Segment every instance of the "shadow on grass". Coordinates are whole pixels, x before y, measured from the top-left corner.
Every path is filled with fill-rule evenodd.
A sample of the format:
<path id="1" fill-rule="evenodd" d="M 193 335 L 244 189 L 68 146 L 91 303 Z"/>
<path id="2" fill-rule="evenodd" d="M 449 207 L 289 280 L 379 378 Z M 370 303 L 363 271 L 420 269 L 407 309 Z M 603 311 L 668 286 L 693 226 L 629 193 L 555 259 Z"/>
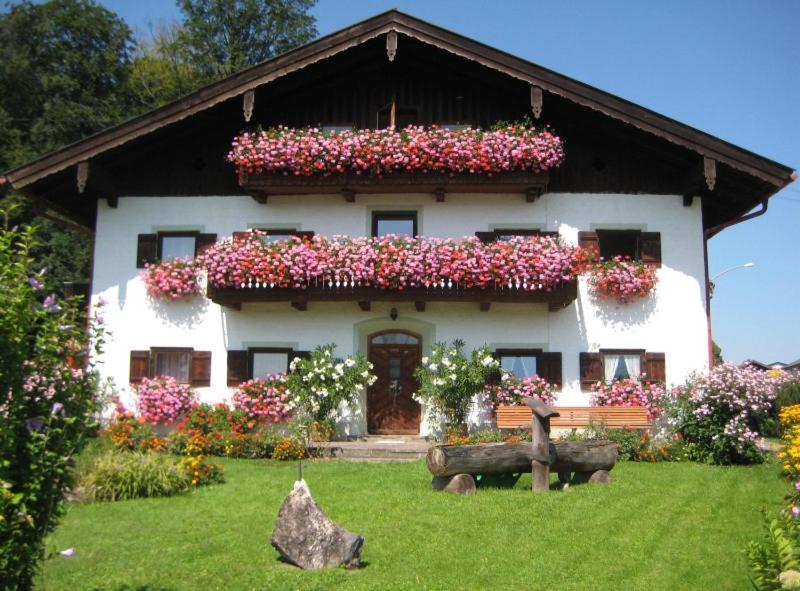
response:
<path id="1" fill-rule="evenodd" d="M 294 570 L 301 571 L 305 570 L 281 556 L 278 556 L 276 560 L 278 562 L 283 566 L 288 567 Z M 333 567 L 330 568 L 343 568 L 344 570 L 355 571 L 359 571 L 364 569 L 370 565 L 369 561 L 361 560 L 358 567 L 353 567 L 347 566 Z"/>
<path id="2" fill-rule="evenodd" d="M 91 591 L 175 591 L 175 588 L 169 587 L 149 585 L 148 584 L 140 585 L 134 585 L 122 584 L 112 588 L 93 587 Z"/>

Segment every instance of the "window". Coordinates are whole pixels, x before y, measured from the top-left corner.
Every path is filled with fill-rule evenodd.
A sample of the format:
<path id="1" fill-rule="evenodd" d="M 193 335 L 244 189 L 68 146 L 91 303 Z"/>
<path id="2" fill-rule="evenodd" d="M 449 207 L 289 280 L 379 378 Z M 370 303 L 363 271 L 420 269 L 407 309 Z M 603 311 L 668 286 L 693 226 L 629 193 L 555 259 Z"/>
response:
<path id="1" fill-rule="evenodd" d="M 389 234 L 415 236 L 417 235 L 417 212 L 374 212 L 372 216 L 372 237 L 381 237 Z"/>
<path id="2" fill-rule="evenodd" d="M 444 123 L 437 124 L 440 128 L 452 131 L 459 131 L 469 129 L 471 128 L 471 125 L 467 123 L 453 122 L 448 122 Z"/>
<path id="3" fill-rule="evenodd" d="M 254 379 L 258 378 L 263 379 L 271 375 L 288 372 L 290 361 L 292 357 L 292 349 L 288 348 L 251 348 L 249 351 L 249 378 Z"/>
<path id="4" fill-rule="evenodd" d="M 189 383 L 190 373 L 190 366 L 192 353 L 192 349 L 179 349 L 153 348 L 151 356 L 151 362 L 152 370 L 151 375 L 155 376 L 160 375 L 171 376 L 181 383 Z"/>
<path id="5" fill-rule="evenodd" d="M 600 256 L 607 260 L 617 256 L 627 257 L 634 260 L 641 260 L 641 232 L 638 230 L 597 230 L 598 243 L 599 243 Z"/>
<path id="6" fill-rule="evenodd" d="M 376 336 L 371 339 L 371 344 L 400 345 L 415 345 L 419 344 L 419 339 L 415 336 L 406 333 L 394 332 L 388 332 Z"/>
<path id="7" fill-rule="evenodd" d="M 643 367 L 643 359 L 645 352 L 641 350 L 601 350 L 603 376 L 606 381 L 611 381 L 628 378 L 632 378 L 637 380 L 642 373 Z"/>
<path id="8" fill-rule="evenodd" d="M 500 228 L 484 232 L 476 232 L 475 234 L 482 242 L 487 243 L 499 240 L 509 240 L 514 237 L 521 236 L 558 236 L 558 232 L 552 231 L 547 231 L 539 229 L 526 229 Z"/>
<path id="9" fill-rule="evenodd" d="M 340 124 L 332 124 L 322 125 L 322 131 L 326 133 L 336 133 L 353 130 L 355 127 L 355 125 L 351 123 L 344 123 Z"/>
<path id="10" fill-rule="evenodd" d="M 519 378 L 529 377 L 538 374 L 538 358 L 542 352 L 541 349 L 498 349 L 496 353 L 500 361 L 501 368 Z"/>
<path id="11" fill-rule="evenodd" d="M 419 122 L 419 115 L 417 106 L 394 106 L 394 127 L 399 130 L 411 125 L 417 125 Z M 391 126 L 392 111 L 393 105 L 390 103 L 377 110 L 376 117 L 376 125 L 378 129 L 383 129 Z"/>
<path id="12" fill-rule="evenodd" d="M 180 258 L 191 258 L 195 256 L 196 250 L 197 233 L 193 232 L 163 232 L 158 234 L 158 258 L 162 261 L 171 261 Z"/>

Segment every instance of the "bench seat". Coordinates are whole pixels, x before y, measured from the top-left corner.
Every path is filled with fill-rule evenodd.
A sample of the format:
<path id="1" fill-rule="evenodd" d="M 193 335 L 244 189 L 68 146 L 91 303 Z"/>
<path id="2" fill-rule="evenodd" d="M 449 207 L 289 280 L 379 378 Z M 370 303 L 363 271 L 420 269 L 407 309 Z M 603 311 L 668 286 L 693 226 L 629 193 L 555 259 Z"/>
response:
<path id="1" fill-rule="evenodd" d="M 550 418 L 550 428 L 561 429 L 573 429 L 602 424 L 610 428 L 650 429 L 653 423 L 648 417 L 646 408 L 637 406 L 627 407 L 595 406 L 597 407 L 553 407 L 561 416 Z M 531 408 L 524 406 L 516 406 L 500 405 L 497 410 L 496 416 L 497 428 L 502 429 L 513 429 L 530 426 L 532 418 Z"/>

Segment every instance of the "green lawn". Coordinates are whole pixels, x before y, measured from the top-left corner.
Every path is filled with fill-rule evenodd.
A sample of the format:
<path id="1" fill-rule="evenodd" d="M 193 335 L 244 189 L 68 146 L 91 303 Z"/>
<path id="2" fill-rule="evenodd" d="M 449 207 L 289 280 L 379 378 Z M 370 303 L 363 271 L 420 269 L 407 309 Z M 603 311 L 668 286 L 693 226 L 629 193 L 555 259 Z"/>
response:
<path id="1" fill-rule="evenodd" d="M 334 520 L 365 537 L 364 568 L 354 571 L 305 572 L 280 562 L 268 540 L 280 503 L 290 489 L 296 473 L 295 465 L 264 461 L 224 460 L 227 483 L 178 497 L 71 506 L 65 520 L 47 544 L 50 551 L 74 547 L 77 554 L 70 559 L 57 556 L 47 561 L 43 579 L 45 589 L 200 589 L 206 591 L 214 589 L 625 589 L 749 589 L 747 565 L 741 549 L 761 531 L 761 508 L 776 509 L 786 491 L 775 464 L 744 468 L 725 468 L 688 464 L 620 464 L 613 470 L 613 485 L 577 485 L 564 492 L 530 493 L 530 476 L 524 477 L 513 490 L 487 489 L 470 498 L 431 491 L 425 464 L 371 464 L 330 461 L 306 462 L 304 471 L 311 490 L 320 505 Z"/>

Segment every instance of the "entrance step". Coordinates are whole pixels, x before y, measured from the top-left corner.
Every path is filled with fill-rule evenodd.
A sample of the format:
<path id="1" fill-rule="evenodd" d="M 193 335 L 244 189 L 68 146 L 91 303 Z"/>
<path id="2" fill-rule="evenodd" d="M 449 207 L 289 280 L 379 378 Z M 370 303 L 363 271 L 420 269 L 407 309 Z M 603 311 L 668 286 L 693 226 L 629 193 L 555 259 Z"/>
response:
<path id="1" fill-rule="evenodd" d="M 415 436 L 399 436 L 367 436 L 353 441 L 312 442 L 309 446 L 313 456 L 327 458 L 334 458 L 357 461 L 380 462 L 394 462 L 415 461 L 425 457 L 431 444 L 426 438 Z"/>

